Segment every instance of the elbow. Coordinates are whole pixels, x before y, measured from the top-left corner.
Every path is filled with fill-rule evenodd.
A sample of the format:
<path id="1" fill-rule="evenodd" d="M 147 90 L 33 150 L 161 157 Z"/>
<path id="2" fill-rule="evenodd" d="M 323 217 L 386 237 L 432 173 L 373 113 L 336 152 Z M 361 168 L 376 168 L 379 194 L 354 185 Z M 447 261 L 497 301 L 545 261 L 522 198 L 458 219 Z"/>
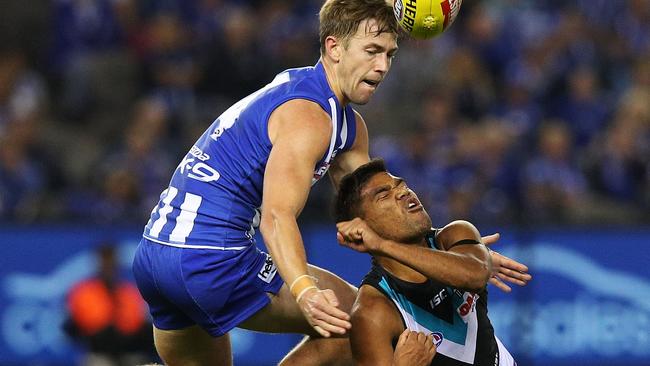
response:
<path id="1" fill-rule="evenodd" d="M 261 216 L 259 230 L 264 239 L 267 244 L 277 235 L 283 222 L 287 223 L 286 222 L 287 218 L 293 217 L 291 213 L 285 211 L 280 209 L 267 209 Z"/>
<path id="2" fill-rule="evenodd" d="M 481 290 L 486 287 L 491 275 L 491 264 L 487 261 L 482 261 L 477 259 L 472 271 L 466 276 L 467 282 L 466 280 L 465 288 L 473 292 L 477 292 Z"/>
<path id="3" fill-rule="evenodd" d="M 268 224 L 263 221 L 260 222 L 259 230 L 260 234 L 261 234 L 265 244 L 266 246 L 272 234 L 272 225 Z"/>
<path id="4" fill-rule="evenodd" d="M 278 218 L 276 212 L 271 211 L 262 215 L 259 228 L 261 234 L 267 244 L 275 234 L 276 228 L 276 223 Z"/>
<path id="5" fill-rule="evenodd" d="M 482 267 L 479 273 L 477 281 L 478 289 L 482 289 L 486 287 L 491 276 L 491 267 L 490 263 L 484 262 L 482 262 Z"/>

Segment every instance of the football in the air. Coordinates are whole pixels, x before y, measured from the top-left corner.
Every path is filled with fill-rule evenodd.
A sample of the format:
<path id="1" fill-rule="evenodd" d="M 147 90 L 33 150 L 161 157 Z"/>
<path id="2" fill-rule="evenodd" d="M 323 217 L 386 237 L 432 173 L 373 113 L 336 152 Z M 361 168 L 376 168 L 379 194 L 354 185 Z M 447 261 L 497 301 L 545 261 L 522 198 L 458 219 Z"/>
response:
<path id="1" fill-rule="evenodd" d="M 393 6 L 395 15 L 402 29 L 412 37 L 418 39 L 428 39 L 442 34 L 453 22 L 457 16 L 461 7 L 462 0 L 394 0 Z"/>

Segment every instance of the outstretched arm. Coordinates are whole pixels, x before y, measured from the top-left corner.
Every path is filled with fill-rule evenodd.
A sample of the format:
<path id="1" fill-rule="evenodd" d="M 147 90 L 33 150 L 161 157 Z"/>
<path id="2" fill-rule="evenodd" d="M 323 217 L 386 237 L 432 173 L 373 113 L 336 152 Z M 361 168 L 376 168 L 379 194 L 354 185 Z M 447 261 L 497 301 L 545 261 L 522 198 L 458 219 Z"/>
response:
<path id="1" fill-rule="evenodd" d="M 269 120 L 269 137 L 273 145 L 265 170 L 260 230 L 271 255 L 281 276 L 290 288 L 308 322 L 324 337 L 330 336 L 332 332 L 342 334 L 350 328 L 349 315 L 338 308 L 338 299 L 332 290 L 319 289 L 311 277 L 307 276 L 307 267 L 306 256 L 302 239 L 296 220 L 304 206 L 308 196 L 315 166 L 328 147 L 331 126 L 328 115 L 315 103 L 303 100 L 292 100 L 276 109 Z"/>
<path id="2" fill-rule="evenodd" d="M 446 251 L 433 250 L 423 245 L 408 245 L 379 237 L 360 217 L 353 220 L 337 224 L 338 231 L 337 238 L 341 244 L 359 251 L 368 251 L 374 255 L 390 257 L 416 270 L 426 276 L 454 287 L 475 291 L 484 287 L 491 275 L 491 261 L 487 248 L 480 244 L 480 235 L 478 231 L 471 223 L 464 221 L 455 221 L 449 224 L 438 233 L 437 239 Z M 475 245 L 461 245 L 467 243 Z"/>

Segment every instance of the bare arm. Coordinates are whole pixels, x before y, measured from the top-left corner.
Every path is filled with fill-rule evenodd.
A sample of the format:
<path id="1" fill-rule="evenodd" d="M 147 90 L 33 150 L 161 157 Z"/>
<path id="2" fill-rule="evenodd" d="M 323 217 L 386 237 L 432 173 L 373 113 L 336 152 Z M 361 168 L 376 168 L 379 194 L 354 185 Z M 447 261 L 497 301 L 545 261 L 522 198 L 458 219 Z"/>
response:
<path id="1" fill-rule="evenodd" d="M 329 176 L 336 190 L 337 189 L 340 181 L 344 175 L 352 172 L 360 166 L 369 162 L 369 144 L 367 127 L 361 115 L 355 111 L 356 121 L 356 137 L 351 149 L 337 156 L 329 170 Z"/>
<path id="2" fill-rule="evenodd" d="M 483 288 L 491 276 L 491 260 L 487 248 L 483 245 L 453 245 L 466 240 L 475 243 L 481 243 L 481 238 L 479 232 L 471 223 L 464 221 L 454 221 L 443 228 L 437 236 L 437 239 L 446 250 L 433 250 L 424 246 L 411 245 L 399 243 L 379 237 L 362 219 L 356 218 L 350 221 L 338 223 L 338 239 L 341 244 L 359 251 L 369 251 L 374 255 L 390 257 L 414 269 L 427 277 L 458 288 L 476 291 Z"/>
<path id="3" fill-rule="evenodd" d="M 302 239 L 296 220 L 304 206 L 308 196 L 315 165 L 329 146 L 331 127 L 328 115 L 315 103 L 304 100 L 292 100 L 276 109 L 269 120 L 269 136 L 273 145 L 265 170 L 263 194 L 262 213 L 260 229 L 268 249 L 276 265 L 281 276 L 287 284 L 291 284 L 300 277 L 306 281 L 312 281 L 309 286 L 304 286 L 306 292 L 300 294 L 299 304 L 309 323 L 323 336 L 329 336 L 330 332 L 343 333 L 349 326 L 349 315 L 337 308 L 338 302 L 332 291 L 325 293 L 310 285 L 315 285 L 312 280 L 304 276 L 307 272 L 306 256 Z"/>
<path id="4" fill-rule="evenodd" d="M 362 366 L 428 366 L 435 355 L 436 349 L 431 336 L 405 330 L 400 317 L 394 305 L 382 293 L 370 286 L 362 286 L 352 311 L 352 319 L 353 327 L 350 334 L 350 340 L 355 364 Z M 393 339 L 398 339 L 396 348 L 393 349 Z"/>

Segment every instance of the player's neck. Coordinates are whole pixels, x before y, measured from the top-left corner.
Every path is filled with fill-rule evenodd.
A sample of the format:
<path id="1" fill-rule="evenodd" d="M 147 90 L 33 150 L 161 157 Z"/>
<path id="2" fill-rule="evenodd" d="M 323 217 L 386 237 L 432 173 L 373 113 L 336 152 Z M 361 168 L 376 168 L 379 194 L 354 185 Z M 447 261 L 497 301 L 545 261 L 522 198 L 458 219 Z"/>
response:
<path id="1" fill-rule="evenodd" d="M 334 93 L 341 106 L 346 106 L 349 102 L 342 92 L 341 87 L 338 76 L 335 69 L 335 65 L 325 57 L 321 57 L 321 62 L 322 62 L 328 84 L 329 84 L 330 88 Z"/>

